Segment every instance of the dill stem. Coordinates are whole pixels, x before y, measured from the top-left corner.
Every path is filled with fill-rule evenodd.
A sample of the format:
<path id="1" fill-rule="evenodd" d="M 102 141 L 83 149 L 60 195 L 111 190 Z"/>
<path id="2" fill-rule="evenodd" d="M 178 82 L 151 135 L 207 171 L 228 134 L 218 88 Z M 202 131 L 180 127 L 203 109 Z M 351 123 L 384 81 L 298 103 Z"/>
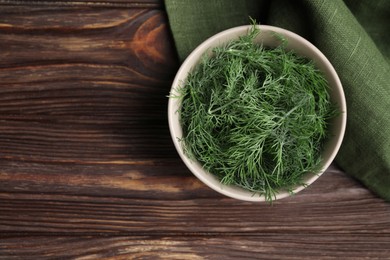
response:
<path id="1" fill-rule="evenodd" d="M 227 107 L 231 105 L 233 103 L 238 101 L 239 100 L 238 98 L 233 100 L 232 100 L 229 102 L 223 105 L 212 110 L 210 110 L 212 106 L 211 105 L 208 111 L 209 114 L 213 114 L 218 111 L 222 110 Z"/>

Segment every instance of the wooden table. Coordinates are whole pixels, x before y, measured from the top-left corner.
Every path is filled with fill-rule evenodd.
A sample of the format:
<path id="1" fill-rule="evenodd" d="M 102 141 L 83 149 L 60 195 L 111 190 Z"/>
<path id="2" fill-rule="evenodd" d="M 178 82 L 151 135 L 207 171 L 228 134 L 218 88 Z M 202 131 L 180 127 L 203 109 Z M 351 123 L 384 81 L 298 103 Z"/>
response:
<path id="1" fill-rule="evenodd" d="M 179 65 L 175 53 L 162 0 L 139 0 L 17 1 L 0 0 L 0 259 L 220 259 L 261 258 L 328 259 L 390 258 L 390 206 L 334 166 L 309 188 L 293 197 L 276 202 L 272 205 L 241 202 L 221 196 L 197 180 L 187 169 L 179 158 L 172 143 L 167 124 L 167 97 L 173 77 Z"/>

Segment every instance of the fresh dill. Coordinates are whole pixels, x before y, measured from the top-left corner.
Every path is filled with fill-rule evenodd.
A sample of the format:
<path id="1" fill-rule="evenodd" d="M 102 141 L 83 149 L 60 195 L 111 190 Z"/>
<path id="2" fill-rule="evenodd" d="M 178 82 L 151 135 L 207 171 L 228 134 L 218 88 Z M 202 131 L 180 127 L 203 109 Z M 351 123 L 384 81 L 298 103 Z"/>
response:
<path id="1" fill-rule="evenodd" d="M 221 47 L 214 48 L 211 55 L 205 57 L 194 69 L 179 89 L 179 96 L 182 100 L 180 111 L 180 121 L 183 131 L 183 146 L 187 155 L 201 163 L 205 169 L 219 178 L 223 184 L 236 185 L 253 192 L 265 196 L 266 200 L 272 201 L 279 189 L 292 190 L 295 185 L 304 185 L 302 178 L 304 174 L 317 171 L 321 158 L 321 150 L 326 137 L 328 120 L 336 114 L 336 110 L 330 101 L 327 81 L 311 61 L 298 55 L 292 51 L 286 51 L 283 43 L 278 47 L 271 49 L 254 43 L 254 39 L 261 32 L 254 24 L 246 35 Z"/>

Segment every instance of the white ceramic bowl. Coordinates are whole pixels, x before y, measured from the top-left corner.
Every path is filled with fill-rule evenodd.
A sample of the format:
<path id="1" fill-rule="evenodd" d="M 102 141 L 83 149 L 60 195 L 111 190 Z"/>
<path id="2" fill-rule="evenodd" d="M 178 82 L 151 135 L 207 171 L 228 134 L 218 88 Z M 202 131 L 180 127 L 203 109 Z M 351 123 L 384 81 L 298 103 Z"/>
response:
<path id="1" fill-rule="evenodd" d="M 341 112 L 339 116 L 333 119 L 329 131 L 331 131 L 331 137 L 324 146 L 324 150 L 322 154 L 322 162 L 320 171 L 315 174 L 309 173 L 305 175 L 303 180 L 306 186 L 298 186 L 293 189 L 294 194 L 299 192 L 312 183 L 326 170 L 334 159 L 338 151 L 343 139 L 346 125 L 346 105 L 345 98 L 342 86 L 336 71 L 326 57 L 312 44 L 300 36 L 294 33 L 284 29 L 272 26 L 260 25 L 260 32 L 256 40 L 257 43 L 262 43 L 264 46 L 273 47 L 280 45 L 280 38 L 276 37 L 275 34 L 283 35 L 287 41 L 286 49 L 293 50 L 298 54 L 313 60 L 317 68 L 321 70 L 327 79 L 330 86 L 330 94 L 332 102 L 336 104 Z M 212 174 L 204 170 L 199 162 L 194 161 L 188 158 L 183 152 L 182 145 L 179 140 L 182 136 L 182 130 L 179 120 L 180 99 L 170 97 L 168 107 L 168 116 L 170 132 L 175 146 L 181 158 L 193 174 L 205 184 L 216 191 L 232 198 L 247 201 L 254 201 L 258 202 L 265 201 L 265 197 L 243 189 L 236 186 L 221 184 L 219 179 Z M 173 82 L 171 90 L 171 94 L 175 94 L 175 90 L 184 82 L 188 74 L 199 62 L 201 58 L 206 52 L 210 52 L 214 47 L 223 45 L 232 40 L 236 39 L 240 36 L 246 34 L 251 27 L 251 25 L 229 29 L 215 35 L 205 41 L 194 50 L 188 57 L 181 66 Z M 288 191 L 280 190 L 276 195 L 276 199 L 281 199 L 291 195 Z"/>

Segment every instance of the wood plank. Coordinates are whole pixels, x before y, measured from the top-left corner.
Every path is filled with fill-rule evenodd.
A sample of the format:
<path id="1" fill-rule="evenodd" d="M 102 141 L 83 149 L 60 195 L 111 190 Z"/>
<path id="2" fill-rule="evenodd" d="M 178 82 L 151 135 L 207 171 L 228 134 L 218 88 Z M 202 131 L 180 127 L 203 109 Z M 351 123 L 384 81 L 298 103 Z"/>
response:
<path id="1" fill-rule="evenodd" d="M 309 234 L 316 233 L 340 234 L 344 233 L 390 235 L 390 205 L 372 195 L 365 189 L 336 169 L 329 171 L 310 187 L 293 197 L 277 201 L 272 205 L 243 202 L 223 197 L 203 185 L 192 176 L 171 175 L 169 171 L 165 172 L 147 167 L 148 171 L 121 172 L 90 175 L 85 173 L 77 175 L 77 171 L 51 177 L 18 175 L 0 180 L 3 185 L 2 189 L 9 189 L 12 193 L 0 193 L 0 230 L 7 233 L 42 234 L 98 234 L 102 233 L 121 234 L 140 234 L 151 233 L 155 234 L 210 233 L 265 234 L 270 233 L 291 234 L 296 232 Z M 156 177 L 148 176 L 149 171 L 154 173 Z M 30 190 L 35 192 L 22 192 L 22 190 Z"/>
<path id="2" fill-rule="evenodd" d="M 155 9 L 159 8 L 163 8 L 163 1 L 159 0 L 70 0 L 72 1 L 64 0 L 57 0 L 53 1 L 47 0 L 0 0 L 0 5 L 9 5 L 16 6 L 16 5 L 27 6 L 73 6 L 71 7 L 77 6 L 100 7 L 113 7 L 136 8 L 151 8 Z"/>
<path id="3" fill-rule="evenodd" d="M 148 82 L 163 83 L 166 88 L 177 65 L 166 22 L 166 18 L 163 11 L 143 9 L 112 9 L 108 10 L 91 8 L 75 10 L 67 12 L 58 7 L 56 13 L 45 9 L 28 14 L 20 12 L 2 14 L 0 9 L 1 20 L 0 25 L 0 63 L 2 83 L 18 83 L 22 82 L 59 80 L 70 79 L 74 81 L 78 79 L 91 80 L 102 74 L 97 80 L 111 80 L 116 79 L 120 82 L 129 82 L 131 78 L 146 85 Z"/>
<path id="4" fill-rule="evenodd" d="M 276 234 L 256 236 L 226 236 L 222 235 L 210 236 L 173 237 L 169 236 L 134 236 L 112 237 L 92 237 L 88 236 L 74 237 L 12 237 L 4 239 L 0 242 L 0 259 L 76 259 L 80 260 L 93 259 L 355 259 L 388 259 L 390 252 L 390 236 L 382 236 L 346 234 L 330 235 L 303 235 L 298 233 L 289 235 L 280 235 Z"/>
<path id="5" fill-rule="evenodd" d="M 166 109 L 167 97 L 173 75 L 177 67 L 177 62 L 167 27 L 165 14 L 161 11 L 144 9 L 110 9 L 82 8 L 69 12 L 58 7 L 56 12 L 44 9 L 30 13 L 14 11 L 7 11 L 2 17 L 0 28 L 0 96 L 0 132 L 0 157 L 3 167 L 0 173 L 5 174 L 13 169 L 16 162 L 33 162 L 32 169 L 47 168 L 47 163 L 74 163 L 87 164 L 91 162 L 114 163 L 122 162 L 132 164 L 162 157 L 176 157 L 168 131 Z M 6 171 L 7 163 L 11 166 Z"/>
<path id="6" fill-rule="evenodd" d="M 153 0 L 35 1 L 0 1 L 0 259 L 127 259 L 131 258 L 152 259 L 228 259 L 247 258 L 334 259 L 385 258 L 389 256 L 390 240 L 390 205 L 374 195 L 333 165 L 318 181 L 296 196 L 278 201 L 271 205 L 242 202 L 227 198 L 211 190 L 195 178 L 179 159 L 169 135 L 166 111 L 168 94 L 173 76 L 178 66 L 162 2 Z"/>

